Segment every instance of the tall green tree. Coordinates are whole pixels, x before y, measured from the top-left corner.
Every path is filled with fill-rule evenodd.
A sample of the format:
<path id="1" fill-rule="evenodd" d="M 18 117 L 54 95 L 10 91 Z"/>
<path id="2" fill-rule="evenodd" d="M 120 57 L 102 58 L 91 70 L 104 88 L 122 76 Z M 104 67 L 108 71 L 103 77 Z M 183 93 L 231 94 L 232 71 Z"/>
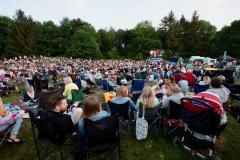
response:
<path id="1" fill-rule="evenodd" d="M 27 17 L 22 10 L 18 10 L 17 9 L 16 14 L 14 17 L 14 22 L 15 22 L 10 29 L 10 31 L 7 38 L 6 54 L 8 57 L 28 55 L 27 56 L 35 55 L 37 54 L 36 45 L 37 31 L 36 24 L 30 16 Z"/>
<path id="2" fill-rule="evenodd" d="M 91 58 L 95 59 L 102 58 L 102 56 L 100 51 L 99 46 L 97 42 L 96 34 L 94 28 L 88 25 L 85 25 L 82 29 L 74 33 L 74 34 L 71 40 L 71 44 L 66 53 L 67 55 L 67 56 L 85 58 Z"/>
<path id="3" fill-rule="evenodd" d="M 7 42 L 6 40 L 9 33 L 10 29 L 14 23 L 14 21 L 8 17 L 4 16 L 0 16 L 0 56 L 6 56 L 5 51 L 5 47 L 6 49 Z"/>
<path id="4" fill-rule="evenodd" d="M 226 26 L 222 28 L 223 29 L 218 32 L 217 33 L 215 39 L 215 54 L 219 56 L 222 55 L 223 55 L 224 51 L 227 51 L 229 55 L 234 56 L 240 58 L 240 20 L 235 20 L 237 21 L 233 21 L 230 26 Z"/>

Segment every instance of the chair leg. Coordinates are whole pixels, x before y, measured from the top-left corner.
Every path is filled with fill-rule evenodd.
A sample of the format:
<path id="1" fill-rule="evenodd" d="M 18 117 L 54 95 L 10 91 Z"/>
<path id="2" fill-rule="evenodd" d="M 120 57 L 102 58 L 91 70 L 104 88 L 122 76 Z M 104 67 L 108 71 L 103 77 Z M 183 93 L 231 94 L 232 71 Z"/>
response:
<path id="1" fill-rule="evenodd" d="M 36 136 L 33 125 L 32 128 L 32 130 L 34 138 L 36 150 L 37 150 L 38 159 L 41 160 L 40 152 L 39 151 L 38 144 Z"/>
<path id="2" fill-rule="evenodd" d="M 63 160 L 63 158 L 62 147 L 60 145 L 59 148 L 61 160 Z"/>
<path id="3" fill-rule="evenodd" d="M 6 133 L 2 139 L 1 138 L 0 147 L 2 145 L 3 141 L 4 141 L 11 130 L 12 127 L 9 127 L 7 131 L 6 132 Z"/>
<path id="4" fill-rule="evenodd" d="M 121 160 L 121 150 L 120 145 L 119 143 L 118 152 L 118 160 Z"/>

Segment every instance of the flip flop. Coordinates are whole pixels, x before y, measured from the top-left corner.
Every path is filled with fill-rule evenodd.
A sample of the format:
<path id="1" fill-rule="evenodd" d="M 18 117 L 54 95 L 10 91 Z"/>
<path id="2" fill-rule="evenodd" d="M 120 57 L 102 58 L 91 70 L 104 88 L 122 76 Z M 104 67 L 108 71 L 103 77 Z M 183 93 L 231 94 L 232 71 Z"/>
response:
<path id="1" fill-rule="evenodd" d="M 9 144 L 21 144 L 25 141 L 22 139 L 23 140 L 19 139 L 18 140 L 18 141 L 15 140 L 11 138 L 7 138 L 9 139 L 7 140 Z"/>

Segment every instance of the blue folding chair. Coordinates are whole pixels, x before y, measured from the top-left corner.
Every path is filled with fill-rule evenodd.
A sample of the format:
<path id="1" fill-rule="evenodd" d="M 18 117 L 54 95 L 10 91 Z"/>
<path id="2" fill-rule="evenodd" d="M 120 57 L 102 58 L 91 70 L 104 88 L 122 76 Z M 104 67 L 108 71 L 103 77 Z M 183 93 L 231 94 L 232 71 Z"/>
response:
<path id="1" fill-rule="evenodd" d="M 72 83 L 74 83 L 79 87 L 77 88 L 81 89 L 81 80 L 80 79 L 76 79 L 72 81 L 74 82 Z"/>
<path id="2" fill-rule="evenodd" d="M 106 80 L 102 80 L 102 86 L 104 91 L 110 92 L 114 90 L 112 86 L 110 86 L 108 81 Z"/>
<path id="3" fill-rule="evenodd" d="M 196 94 L 202 92 L 203 92 L 209 89 L 209 85 L 206 85 L 194 84 L 194 93 Z"/>
<path id="4" fill-rule="evenodd" d="M 58 87 L 61 89 L 64 89 L 65 88 L 65 84 L 64 83 L 60 83 L 59 85 L 58 83 Z"/>
<path id="5" fill-rule="evenodd" d="M 132 93 L 137 93 L 142 92 L 142 91 L 144 87 L 144 80 L 142 79 L 136 79 L 132 81 L 132 85 L 131 90 Z"/>

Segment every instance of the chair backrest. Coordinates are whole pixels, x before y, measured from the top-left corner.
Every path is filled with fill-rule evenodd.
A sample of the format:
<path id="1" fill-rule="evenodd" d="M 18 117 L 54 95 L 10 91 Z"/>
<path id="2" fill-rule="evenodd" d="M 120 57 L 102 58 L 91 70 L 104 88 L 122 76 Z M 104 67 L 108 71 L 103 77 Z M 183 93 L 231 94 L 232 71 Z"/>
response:
<path id="1" fill-rule="evenodd" d="M 104 79 L 103 81 L 102 79 L 102 84 L 103 90 L 104 90 L 108 92 L 113 91 L 113 88 L 109 85 L 108 81 Z"/>
<path id="2" fill-rule="evenodd" d="M 142 91 L 144 87 L 144 80 L 142 79 L 134 79 L 132 82 L 131 92 L 142 92 Z"/>
<path id="3" fill-rule="evenodd" d="M 117 104 L 110 101 L 108 101 L 109 108 L 111 112 L 111 115 L 115 115 L 119 117 L 123 117 L 125 121 L 126 120 L 129 120 L 130 116 L 130 112 L 129 101 L 125 102 L 127 103 L 121 104 Z"/>
<path id="4" fill-rule="evenodd" d="M 132 100 L 135 104 L 136 104 L 136 103 L 139 98 L 141 94 L 141 92 L 139 93 L 133 93 Z"/>
<path id="5" fill-rule="evenodd" d="M 62 136 L 57 134 L 51 121 L 52 117 L 52 116 L 47 110 L 39 109 L 39 110 L 37 114 L 31 111 L 30 109 L 29 114 L 29 115 L 32 126 L 32 131 L 34 132 L 35 136 L 37 132 L 35 130 L 39 131 L 38 132 L 38 139 L 46 140 L 54 144 L 59 145 L 57 144 L 62 144 L 65 140 L 66 139 Z"/>
<path id="6" fill-rule="evenodd" d="M 159 93 L 155 95 L 160 101 L 164 95 L 163 93 Z"/>
<path id="7" fill-rule="evenodd" d="M 92 121 L 88 119 L 84 119 L 84 127 L 85 133 L 87 140 L 87 144 L 91 146 L 93 146 L 107 143 L 111 142 L 115 142 L 119 140 L 118 134 L 119 124 L 118 120 L 116 116 L 109 116 L 111 117 L 106 117 L 96 121 Z"/>
<path id="8" fill-rule="evenodd" d="M 74 83 L 79 87 L 77 88 L 81 89 L 81 80 L 80 79 L 76 79 L 72 81 L 74 82 L 72 83 Z"/>
<path id="9" fill-rule="evenodd" d="M 48 89 L 48 80 L 47 79 L 45 80 L 41 80 L 41 89 L 49 90 Z"/>
<path id="10" fill-rule="evenodd" d="M 146 120 L 149 119 L 154 119 L 159 117 L 160 115 L 160 104 L 156 106 L 155 106 L 152 108 L 145 108 L 145 112 L 144 117 Z M 140 102 L 139 109 L 139 117 L 142 117 L 143 111 L 143 107 L 141 103 Z"/>
<path id="11" fill-rule="evenodd" d="M 208 84 L 206 85 L 194 84 L 194 93 L 196 94 L 202 92 L 203 92 L 209 89 L 209 85 Z"/>
<path id="12" fill-rule="evenodd" d="M 64 89 L 65 88 L 65 84 L 64 83 L 60 83 L 58 84 L 59 88 Z"/>
<path id="13" fill-rule="evenodd" d="M 72 95 L 72 99 L 73 103 L 79 101 L 77 102 L 82 102 L 84 98 L 84 94 L 82 90 L 78 90 L 75 89 L 71 90 Z"/>
<path id="14" fill-rule="evenodd" d="M 183 122 L 187 124 L 189 128 L 199 133 L 207 135 L 210 134 L 216 134 L 218 131 L 220 123 L 220 117 L 213 107 L 207 103 L 200 100 L 197 100 L 188 98 L 184 98 L 183 100 L 182 98 L 182 109 L 180 113 L 180 118 L 181 118 Z M 199 108 L 201 108 L 196 111 L 198 112 L 193 112 L 192 107 Z"/>
<path id="15" fill-rule="evenodd" d="M 169 109 L 169 116 L 168 114 L 169 118 L 174 119 L 179 119 L 180 117 L 180 112 L 182 107 L 181 104 L 178 104 L 171 100 L 169 102 L 170 111 Z"/>

